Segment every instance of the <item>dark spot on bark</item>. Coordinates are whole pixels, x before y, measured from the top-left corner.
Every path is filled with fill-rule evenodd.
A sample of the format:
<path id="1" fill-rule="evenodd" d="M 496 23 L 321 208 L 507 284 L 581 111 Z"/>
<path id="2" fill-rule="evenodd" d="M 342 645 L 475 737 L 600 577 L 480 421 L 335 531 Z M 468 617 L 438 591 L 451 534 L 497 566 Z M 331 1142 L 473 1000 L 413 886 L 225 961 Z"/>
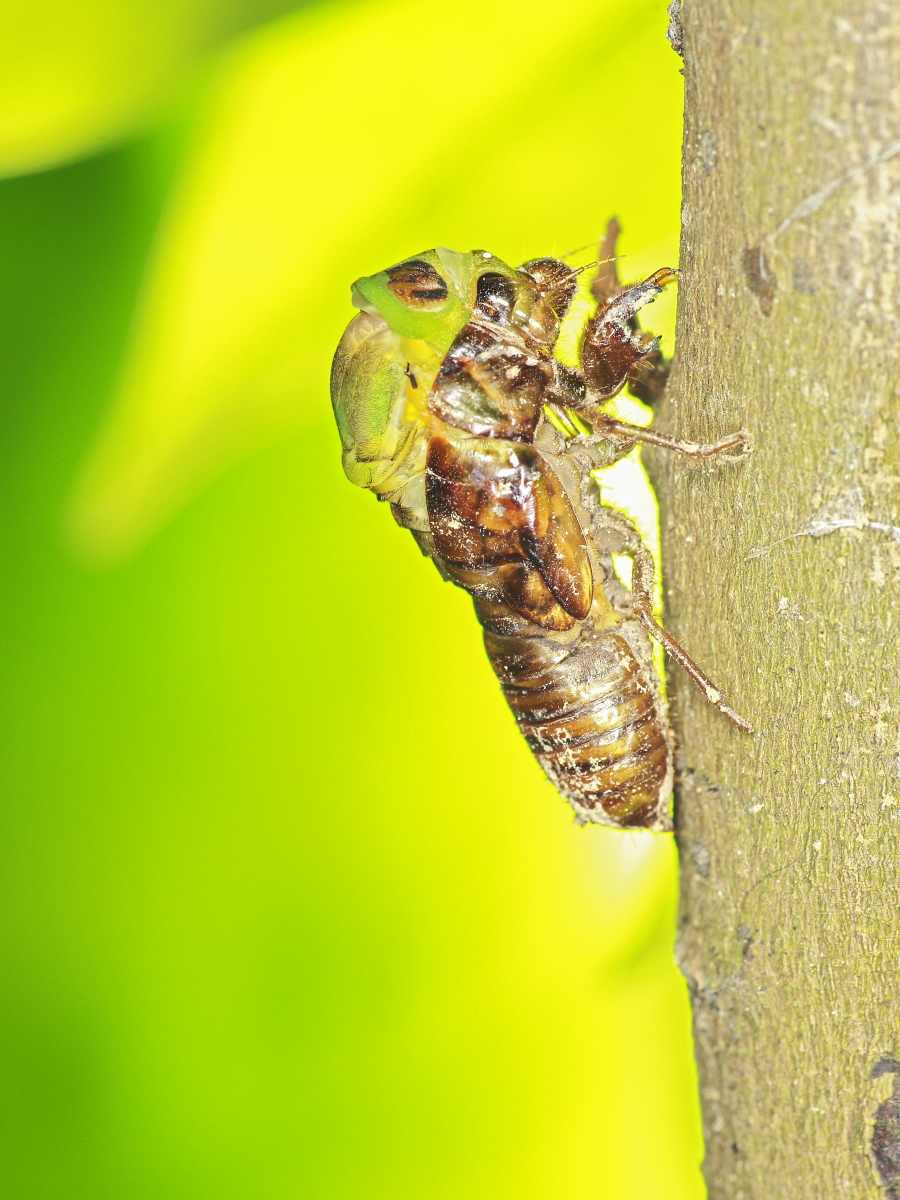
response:
<path id="1" fill-rule="evenodd" d="M 871 1149 L 885 1192 L 886 1200 L 900 1200 L 900 1062 L 890 1057 L 884 1057 L 876 1063 L 871 1073 L 873 1080 L 885 1074 L 895 1074 L 893 1095 L 881 1104 L 876 1111 L 871 1142 Z"/>
<path id="2" fill-rule="evenodd" d="M 693 989 L 689 988 L 695 1007 L 703 1007 L 715 1012 L 719 1011 L 718 1001 L 719 989 L 711 985 L 701 986 L 695 983 Z"/>
<path id="3" fill-rule="evenodd" d="M 808 264 L 800 259 L 794 259 L 793 264 L 793 284 L 794 290 L 800 293 L 812 295 L 816 293 L 819 285 Z"/>
<path id="4" fill-rule="evenodd" d="M 874 1079 L 886 1074 L 895 1074 L 900 1076 L 900 1062 L 894 1059 L 889 1056 L 885 1056 L 876 1063 L 871 1072 L 871 1078 Z M 900 1077 L 895 1083 L 895 1090 L 900 1084 Z"/>
<path id="5" fill-rule="evenodd" d="M 771 314 L 777 282 L 766 257 L 760 246 L 746 248 L 742 253 L 741 260 L 748 287 L 758 297 L 762 314 L 766 316 Z"/>
<path id="6" fill-rule="evenodd" d="M 670 20 L 665 34 L 673 49 L 680 57 L 684 58 L 684 37 L 681 16 L 681 0 L 672 0 L 667 9 Z"/>
<path id="7" fill-rule="evenodd" d="M 702 842 L 692 842 L 689 848 L 689 851 L 697 874 L 704 878 L 708 878 L 710 872 L 711 862 L 711 857 L 709 849 Z"/>
<path id="8" fill-rule="evenodd" d="M 751 929 L 743 923 L 738 925 L 736 932 L 737 939 L 741 944 L 742 954 L 745 960 L 752 961 L 753 957 L 752 943 L 754 939 L 754 935 Z"/>

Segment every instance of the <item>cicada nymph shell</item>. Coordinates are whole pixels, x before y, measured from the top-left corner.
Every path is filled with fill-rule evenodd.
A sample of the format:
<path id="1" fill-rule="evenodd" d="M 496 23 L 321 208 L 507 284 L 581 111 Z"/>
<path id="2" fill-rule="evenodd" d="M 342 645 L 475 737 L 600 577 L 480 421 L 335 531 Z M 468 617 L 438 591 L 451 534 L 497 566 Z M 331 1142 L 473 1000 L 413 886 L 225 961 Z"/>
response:
<path id="1" fill-rule="evenodd" d="M 677 441 L 608 416 L 601 407 L 627 384 L 648 400 L 658 394 L 666 373 L 656 340 L 640 332 L 636 312 L 675 276 L 667 267 L 632 287 L 621 287 L 614 269 L 603 263 L 591 286 L 599 306 L 581 334 L 579 369 L 566 368 L 554 355 L 561 322 L 575 293 L 577 272 L 554 258 L 535 259 L 514 270 L 485 250 L 462 254 L 438 247 L 356 282 L 352 297 L 360 312 L 346 330 L 333 361 L 332 396 L 348 478 L 390 503 L 396 522 L 408 528 L 442 575 L 471 594 L 488 655 L 516 721 L 545 772 L 582 822 L 662 830 L 671 828 L 672 741 L 661 684 L 653 663 L 650 636 L 658 638 L 703 687 L 709 699 L 741 728 L 750 728 L 652 615 L 653 561 L 628 519 L 603 505 L 590 471 L 616 461 L 642 439 L 681 453 L 707 455 L 744 443 L 743 430 L 708 446 Z M 632 592 L 620 583 L 612 567 L 613 553 L 627 553 L 634 561 Z M 618 227 L 611 222 L 604 248 L 611 259 Z"/>

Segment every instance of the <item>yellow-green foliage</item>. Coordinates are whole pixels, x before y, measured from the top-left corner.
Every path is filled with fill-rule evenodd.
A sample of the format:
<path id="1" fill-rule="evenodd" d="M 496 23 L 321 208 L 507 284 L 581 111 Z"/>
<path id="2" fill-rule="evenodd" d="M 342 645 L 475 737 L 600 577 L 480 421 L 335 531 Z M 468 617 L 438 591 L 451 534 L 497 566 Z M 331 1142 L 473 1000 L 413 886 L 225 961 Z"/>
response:
<path id="1" fill-rule="evenodd" d="M 188 78 L 180 74 L 242 6 L 32 3 L 9 47 L 7 172 L 62 162 L 134 130 L 177 78 L 183 91 L 151 131 L 100 156 L 0 184 L 3 539 L 2 640 L 5 903 L 0 994 L 0 1193 L 21 1200 L 201 1200 L 698 1200 L 700 1144 L 685 992 L 671 960 L 676 867 L 670 839 L 573 826 L 570 812 L 542 777 L 499 695 L 465 596 L 445 586 L 380 506 L 345 482 L 328 402 L 328 361 L 350 313 L 349 282 L 427 246 L 488 247 L 509 262 L 584 247 L 616 212 L 624 224 L 625 278 L 674 262 L 677 245 L 682 80 L 664 36 L 664 5 L 646 0 L 323 2 L 246 34 Z M 655 305 L 649 325 L 671 333 L 671 302 Z M 265 6 L 243 5 L 245 24 Z"/>

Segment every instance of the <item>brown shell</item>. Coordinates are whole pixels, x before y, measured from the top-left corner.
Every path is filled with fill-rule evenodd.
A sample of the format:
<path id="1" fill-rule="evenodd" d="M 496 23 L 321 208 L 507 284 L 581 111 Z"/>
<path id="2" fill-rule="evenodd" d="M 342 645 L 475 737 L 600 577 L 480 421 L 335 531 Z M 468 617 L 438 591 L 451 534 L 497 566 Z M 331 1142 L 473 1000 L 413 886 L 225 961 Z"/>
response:
<path id="1" fill-rule="evenodd" d="M 470 322 L 458 334 L 443 362 L 429 397 L 429 411 L 448 424 L 474 435 L 528 442 L 533 438 L 547 392 L 554 378 L 553 365 L 545 351 L 535 345 L 533 354 L 518 338 L 483 323 Z"/>
<path id="2" fill-rule="evenodd" d="M 631 621 L 623 627 L 597 630 L 591 621 L 581 626 L 574 641 L 562 642 L 528 629 L 512 635 L 497 632 L 487 605 L 476 604 L 485 629 L 485 646 L 508 702 L 527 741 L 553 783 L 585 820 L 599 820 L 624 826 L 668 827 L 668 816 L 660 807 L 667 797 L 665 785 L 670 777 L 670 751 L 664 707 L 649 663 L 640 651 L 647 638 Z"/>
<path id="3" fill-rule="evenodd" d="M 671 745 L 665 706 L 646 631 L 633 615 L 627 591 L 616 583 L 604 541 L 604 509 L 582 488 L 583 461 L 542 441 L 547 456 L 534 444 L 545 403 L 589 411 L 628 382 L 651 380 L 655 342 L 640 333 L 635 313 L 674 273 L 666 270 L 631 288 L 622 288 L 609 262 L 594 282 L 600 307 L 580 341 L 581 370 L 568 369 L 553 358 L 560 322 L 574 295 L 576 271 L 556 259 L 535 259 L 515 272 L 487 267 L 487 255 L 470 297 L 471 317 L 453 341 L 436 374 L 422 419 L 427 444 L 423 510 L 419 476 L 388 497 L 397 520 L 411 529 L 422 550 L 433 558 L 442 574 L 472 595 L 490 659 L 512 712 L 540 764 L 583 822 L 671 829 L 667 808 L 671 781 Z M 409 260 L 390 270 L 390 291 L 410 308 L 426 308 L 445 300 L 444 282 L 424 260 Z M 614 259 L 614 235 L 604 257 Z"/>
<path id="4" fill-rule="evenodd" d="M 433 435 L 429 444 L 426 472 L 426 505 L 435 550 L 447 563 L 468 569 L 498 567 L 497 582 L 511 608 L 535 623 L 546 628 L 566 628 L 589 615 L 593 593 L 593 580 L 587 546 L 579 522 L 558 478 L 536 449 L 528 444 Z"/>

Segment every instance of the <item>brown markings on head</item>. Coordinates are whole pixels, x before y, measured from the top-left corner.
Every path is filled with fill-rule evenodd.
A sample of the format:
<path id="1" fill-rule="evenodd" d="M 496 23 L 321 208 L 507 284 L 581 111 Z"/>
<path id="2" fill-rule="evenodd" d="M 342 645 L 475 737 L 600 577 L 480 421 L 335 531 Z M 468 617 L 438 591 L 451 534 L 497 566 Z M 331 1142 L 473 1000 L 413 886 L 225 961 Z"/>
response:
<path id="1" fill-rule="evenodd" d="M 447 284 L 434 267 L 423 260 L 411 260 L 387 270 L 388 287 L 394 296 L 409 308 L 421 310 L 435 309 L 441 306 L 448 298 Z"/>

